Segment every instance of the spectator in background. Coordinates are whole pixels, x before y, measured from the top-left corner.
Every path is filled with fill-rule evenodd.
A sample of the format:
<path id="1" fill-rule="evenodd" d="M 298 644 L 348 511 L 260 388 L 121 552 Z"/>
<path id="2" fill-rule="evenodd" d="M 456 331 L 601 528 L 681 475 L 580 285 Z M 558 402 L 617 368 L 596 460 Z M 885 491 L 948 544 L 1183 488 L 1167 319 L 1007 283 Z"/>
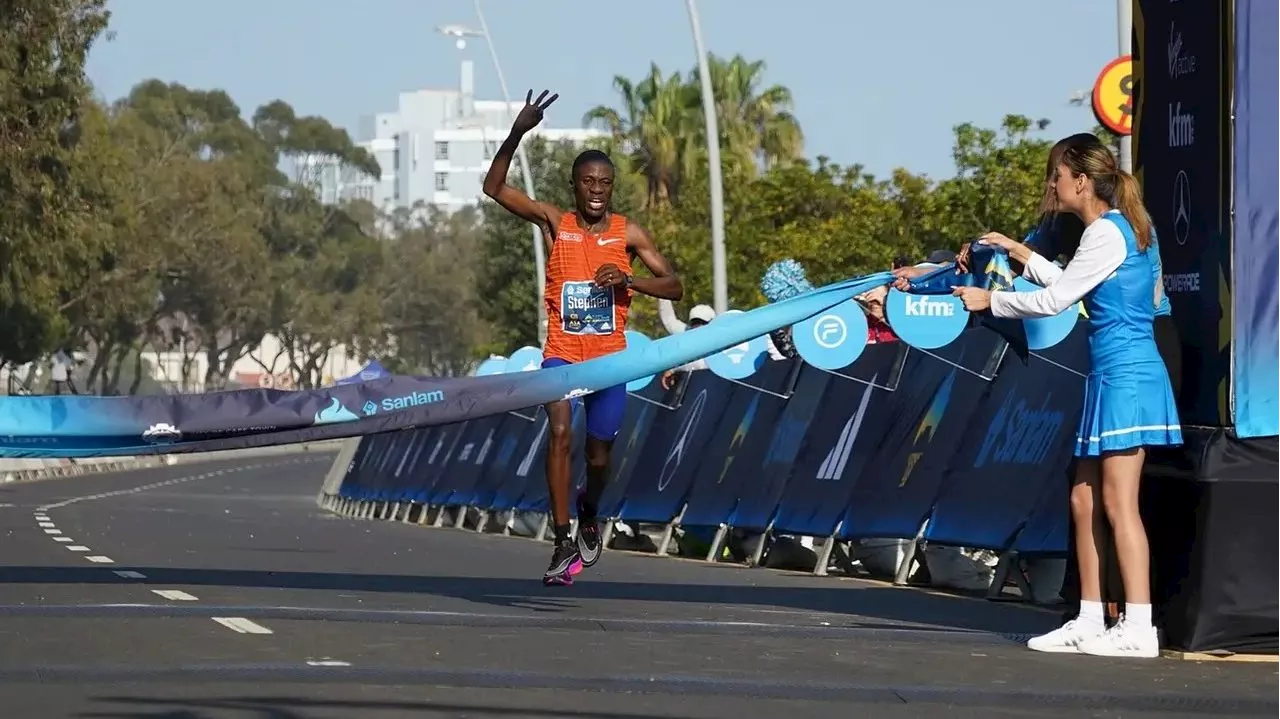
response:
<path id="1" fill-rule="evenodd" d="M 672 335 L 681 333 L 688 329 L 695 329 L 711 322 L 716 316 L 715 310 L 707 304 L 696 304 L 689 312 L 687 324 L 679 319 L 675 311 L 673 302 L 665 299 L 659 299 L 659 318 L 665 330 Z M 698 359 L 662 373 L 661 382 L 664 389 L 669 390 L 674 386 L 676 373 L 684 373 L 708 368 L 704 359 Z"/>
<path id="2" fill-rule="evenodd" d="M 78 391 L 75 386 L 72 375 L 74 370 L 75 361 L 64 348 L 59 348 L 51 358 L 51 381 L 55 395 L 61 395 L 66 390 L 78 395 Z"/>
<path id="3" fill-rule="evenodd" d="M 761 291 L 771 303 L 788 299 L 814 288 L 808 280 L 803 266 L 791 259 L 785 259 L 775 263 L 767 270 L 760 283 Z M 884 320 L 884 299 L 887 294 L 887 288 L 881 287 L 862 294 L 855 298 L 867 313 L 868 325 L 867 343 L 896 341 L 897 337 Z M 775 331 L 769 336 L 784 357 L 793 358 L 797 356 L 792 340 L 790 326 Z M 894 264 L 906 259 L 899 257 Z"/>

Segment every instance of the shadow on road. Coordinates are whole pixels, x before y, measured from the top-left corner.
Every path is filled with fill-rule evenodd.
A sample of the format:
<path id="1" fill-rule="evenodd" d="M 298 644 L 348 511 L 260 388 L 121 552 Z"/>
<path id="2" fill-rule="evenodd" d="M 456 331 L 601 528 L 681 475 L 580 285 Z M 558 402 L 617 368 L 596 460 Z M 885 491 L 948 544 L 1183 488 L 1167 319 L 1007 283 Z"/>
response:
<path id="1" fill-rule="evenodd" d="M 556 613 L 580 608 L 580 600 L 603 600 L 759 608 L 780 608 L 808 612 L 858 616 L 984 632 L 1023 633 L 1047 630 L 1055 625 L 1056 617 L 1049 613 L 1022 610 L 982 601 L 885 586 L 840 582 L 821 587 L 799 586 L 721 585 L 616 581 L 581 581 L 570 589 L 543 587 L 537 579 L 242 570 L 218 570 L 133 566 L 129 567 L 146 575 L 148 583 L 198 587 L 202 586 L 433 595 L 501 607 Z M 122 580 L 98 568 L 32 566 L 0 568 L 0 585 L 118 584 Z"/>

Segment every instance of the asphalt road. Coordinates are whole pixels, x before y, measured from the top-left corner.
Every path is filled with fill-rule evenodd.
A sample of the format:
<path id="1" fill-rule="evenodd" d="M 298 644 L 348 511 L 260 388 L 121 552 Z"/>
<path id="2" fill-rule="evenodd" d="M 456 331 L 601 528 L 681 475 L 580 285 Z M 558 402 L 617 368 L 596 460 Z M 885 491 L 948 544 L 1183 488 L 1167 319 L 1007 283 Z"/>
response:
<path id="1" fill-rule="evenodd" d="M 1276 716 L 1277 665 L 1114 660 L 1035 654 L 1019 644 L 1027 635 L 1053 626 L 1053 613 L 872 583 L 609 552 L 571 588 L 543 588 L 538 580 L 551 550 L 547 543 L 464 531 L 339 518 L 317 508 L 315 498 L 332 455 L 282 455 L 0 486 L 0 530 L 5 538 L 0 580 L 0 718 L 82 717 L 311 719 L 325 717 L 552 717 L 824 719 L 851 711 L 882 717 L 1083 717 Z"/>

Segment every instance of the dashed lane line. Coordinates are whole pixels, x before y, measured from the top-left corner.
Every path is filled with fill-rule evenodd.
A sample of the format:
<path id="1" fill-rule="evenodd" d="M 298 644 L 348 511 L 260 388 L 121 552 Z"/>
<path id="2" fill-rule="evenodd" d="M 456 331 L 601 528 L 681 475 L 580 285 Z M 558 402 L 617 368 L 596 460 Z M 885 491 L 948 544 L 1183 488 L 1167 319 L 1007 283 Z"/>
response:
<path id="1" fill-rule="evenodd" d="M 251 634 L 273 634 L 272 630 L 242 617 L 211 617 L 214 621 L 238 633 Z"/>
<path id="2" fill-rule="evenodd" d="M 269 467 L 318 461 L 310 458 L 295 459 L 274 463 L 258 463 L 227 469 L 221 469 L 184 477 L 177 477 L 125 489 L 76 497 L 38 507 L 32 515 L 40 529 L 53 540 L 62 544 L 71 552 L 84 553 L 86 561 L 99 564 L 114 564 L 114 559 L 104 555 L 89 555 L 90 548 L 83 545 L 73 545 L 71 537 L 64 537 L 48 514 L 50 510 L 63 508 L 80 502 L 134 494 L 161 487 L 166 487 L 198 480 Z M 212 617 L 213 621 L 235 632 L 245 634 L 273 634 L 273 630 L 242 617 Z M 180 590 L 152 589 L 153 593 L 165 599 L 184 602 L 199 601 L 196 596 Z M 309 666 L 322 667 L 349 667 L 350 663 L 326 658 L 308 661 Z M 146 580 L 145 574 L 132 570 L 114 570 L 114 574 L 121 579 Z"/>
<path id="3" fill-rule="evenodd" d="M 153 589 L 152 592 L 163 598 L 173 601 L 197 601 L 197 597 L 181 590 L 157 590 Z"/>

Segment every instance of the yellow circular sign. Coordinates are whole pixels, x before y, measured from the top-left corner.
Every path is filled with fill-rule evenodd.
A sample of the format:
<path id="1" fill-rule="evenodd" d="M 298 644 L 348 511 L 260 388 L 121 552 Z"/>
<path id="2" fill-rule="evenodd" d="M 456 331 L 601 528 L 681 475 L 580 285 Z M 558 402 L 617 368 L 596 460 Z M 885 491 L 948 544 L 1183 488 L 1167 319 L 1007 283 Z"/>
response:
<path id="1" fill-rule="evenodd" d="M 1126 55 L 1113 60 L 1100 72 L 1093 89 L 1093 108 L 1098 121 L 1114 133 L 1124 136 L 1130 135 L 1132 131 L 1134 104 L 1133 95 L 1133 65 L 1131 56 Z"/>

